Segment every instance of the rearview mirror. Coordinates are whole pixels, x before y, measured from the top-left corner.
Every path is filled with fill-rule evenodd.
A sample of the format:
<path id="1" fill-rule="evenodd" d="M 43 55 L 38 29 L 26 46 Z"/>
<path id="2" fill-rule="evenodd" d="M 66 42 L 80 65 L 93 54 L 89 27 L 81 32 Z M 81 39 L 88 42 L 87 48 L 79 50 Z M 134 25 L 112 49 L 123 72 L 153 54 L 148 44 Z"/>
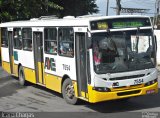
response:
<path id="1" fill-rule="evenodd" d="M 153 29 L 157 29 L 157 25 L 155 25 L 154 24 Z"/>
<path id="2" fill-rule="evenodd" d="M 156 53 L 157 51 L 157 38 L 155 34 L 154 36 L 155 41 Z"/>

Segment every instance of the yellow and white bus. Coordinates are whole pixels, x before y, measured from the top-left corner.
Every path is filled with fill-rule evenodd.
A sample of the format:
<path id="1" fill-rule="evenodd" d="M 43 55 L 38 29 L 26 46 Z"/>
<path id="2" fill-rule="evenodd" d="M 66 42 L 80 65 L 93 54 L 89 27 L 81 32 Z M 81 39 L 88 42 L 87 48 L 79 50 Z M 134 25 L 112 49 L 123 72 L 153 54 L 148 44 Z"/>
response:
<path id="1" fill-rule="evenodd" d="M 23 85 L 29 82 L 43 86 L 49 89 L 53 90 L 62 94 L 67 103 L 74 104 L 80 99 L 93 103 L 110 100 L 119 99 L 127 99 L 131 97 L 139 96 L 149 94 L 153 94 L 158 92 L 158 76 L 156 66 L 156 39 L 154 38 L 152 26 L 149 16 L 139 16 L 127 15 L 125 16 L 82 16 L 75 18 L 71 16 L 68 16 L 61 19 L 42 17 L 38 19 L 33 19 L 26 21 L 17 21 L 4 23 L 0 24 L 1 32 L 1 40 L 2 66 L 4 70 L 13 75 L 19 77 L 20 84 Z"/>

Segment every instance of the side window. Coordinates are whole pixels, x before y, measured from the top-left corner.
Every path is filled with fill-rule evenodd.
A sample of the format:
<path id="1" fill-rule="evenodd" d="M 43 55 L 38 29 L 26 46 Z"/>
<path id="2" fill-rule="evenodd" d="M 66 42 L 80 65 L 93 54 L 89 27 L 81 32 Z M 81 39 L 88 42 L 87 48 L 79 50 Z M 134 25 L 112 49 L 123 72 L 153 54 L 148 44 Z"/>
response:
<path id="1" fill-rule="evenodd" d="M 8 47 L 8 43 L 7 32 L 7 28 L 2 28 L 1 31 L 2 36 L 2 40 L 1 44 L 2 42 L 1 46 L 4 47 Z"/>
<path id="2" fill-rule="evenodd" d="M 45 28 L 44 30 L 44 34 L 45 48 L 45 52 L 51 54 L 57 54 L 57 29 L 55 28 Z"/>
<path id="3" fill-rule="evenodd" d="M 14 48 L 17 49 L 22 49 L 22 33 L 21 28 L 14 28 L 14 37 L 13 35 L 14 43 Z"/>
<path id="4" fill-rule="evenodd" d="M 30 28 L 24 28 L 22 31 L 23 47 L 23 49 L 28 51 L 32 51 L 32 29 Z"/>
<path id="5" fill-rule="evenodd" d="M 60 48 L 58 49 L 59 55 L 63 56 L 72 57 L 74 56 L 74 33 L 73 28 L 59 28 L 58 32 L 59 40 L 59 44 L 58 42 L 59 46 L 58 47 Z"/>

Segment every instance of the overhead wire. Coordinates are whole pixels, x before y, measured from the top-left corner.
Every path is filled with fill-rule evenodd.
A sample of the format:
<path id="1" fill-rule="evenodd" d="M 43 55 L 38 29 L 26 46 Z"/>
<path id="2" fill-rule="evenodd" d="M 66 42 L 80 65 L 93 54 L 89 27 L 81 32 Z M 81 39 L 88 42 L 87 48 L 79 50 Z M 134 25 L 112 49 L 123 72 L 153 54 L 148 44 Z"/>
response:
<path id="1" fill-rule="evenodd" d="M 156 0 L 146 0 L 148 1 L 144 0 L 133 0 L 135 1 L 131 0 L 121 0 L 121 4 L 122 6 L 126 6 L 129 7 L 127 6 L 132 7 L 134 6 L 130 4 L 132 3 L 137 4 L 137 7 L 139 4 L 140 8 L 143 4 L 143 7 L 142 8 L 146 9 L 150 9 L 150 7 L 153 11 L 151 12 L 155 11 L 155 4 Z M 152 13 L 147 13 L 150 14 L 154 14 Z M 141 5 L 141 6 L 140 7 L 140 5 Z"/>

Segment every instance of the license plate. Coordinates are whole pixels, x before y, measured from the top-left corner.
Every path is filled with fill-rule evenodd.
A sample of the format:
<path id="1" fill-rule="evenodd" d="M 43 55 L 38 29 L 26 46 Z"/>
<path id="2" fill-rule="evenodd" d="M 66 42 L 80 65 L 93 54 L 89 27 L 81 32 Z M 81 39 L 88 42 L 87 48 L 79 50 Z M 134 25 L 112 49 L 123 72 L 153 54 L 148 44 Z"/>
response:
<path id="1" fill-rule="evenodd" d="M 138 79 L 134 80 L 134 85 L 142 84 L 144 82 L 143 79 Z"/>
<path id="2" fill-rule="evenodd" d="M 147 90 L 146 93 L 149 94 L 155 93 L 155 90 Z"/>

